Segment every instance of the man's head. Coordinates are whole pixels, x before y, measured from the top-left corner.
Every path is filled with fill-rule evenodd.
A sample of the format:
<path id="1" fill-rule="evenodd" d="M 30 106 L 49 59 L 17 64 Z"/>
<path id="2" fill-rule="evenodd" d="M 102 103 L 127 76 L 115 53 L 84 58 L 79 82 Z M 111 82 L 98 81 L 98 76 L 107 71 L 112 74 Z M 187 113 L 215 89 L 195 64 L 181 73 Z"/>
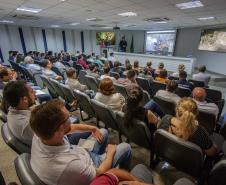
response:
<path id="1" fill-rule="evenodd" d="M 132 65 L 131 64 L 127 64 L 125 69 L 127 70 L 127 71 L 132 69 Z"/>
<path id="2" fill-rule="evenodd" d="M 5 68 L 1 68 L 0 71 L 0 80 L 5 81 L 3 82 L 7 82 L 11 80 L 12 80 L 11 70 L 10 72 L 9 70 Z"/>
<path id="3" fill-rule="evenodd" d="M 187 74 L 186 71 L 180 71 L 179 74 L 179 79 L 182 79 L 180 80 L 185 79 L 187 78 Z"/>
<path id="4" fill-rule="evenodd" d="M 24 63 L 27 64 L 33 64 L 34 62 L 33 58 L 30 56 L 26 56 L 24 59 Z"/>
<path id="5" fill-rule="evenodd" d="M 76 71 L 72 68 L 70 68 L 66 70 L 66 74 L 68 78 L 73 79 L 77 78 L 76 77 Z"/>
<path id="6" fill-rule="evenodd" d="M 160 70 L 159 77 L 163 78 L 167 78 L 167 70 Z"/>
<path id="7" fill-rule="evenodd" d="M 110 71 L 110 67 L 108 66 L 106 66 L 103 68 L 104 74 L 108 74 Z"/>
<path id="8" fill-rule="evenodd" d="M 148 66 L 146 67 L 151 67 L 152 65 L 152 61 L 148 61 L 146 65 Z"/>
<path id="9" fill-rule="evenodd" d="M 127 73 L 127 77 L 130 81 L 135 82 L 135 78 L 136 74 L 135 70 L 129 70 Z"/>
<path id="10" fill-rule="evenodd" d="M 172 93 L 177 89 L 178 85 L 175 80 L 168 80 L 166 84 L 166 87 L 167 91 L 172 92 Z"/>
<path id="11" fill-rule="evenodd" d="M 110 55 L 112 58 L 114 55 L 114 53 L 111 52 Z"/>
<path id="12" fill-rule="evenodd" d="M 203 72 L 203 74 L 206 70 L 206 66 L 202 65 L 204 66 L 202 66 L 199 68 L 199 72 Z"/>
<path id="13" fill-rule="evenodd" d="M 164 63 L 159 63 L 159 67 L 158 65 L 159 69 L 164 69 Z"/>
<path id="14" fill-rule="evenodd" d="M 19 109 L 27 109 L 34 104 L 35 104 L 35 101 L 36 97 L 34 92 L 32 88 L 23 81 L 10 81 L 5 87 L 3 91 L 3 97 L 10 106 Z"/>
<path id="15" fill-rule="evenodd" d="M 184 64 L 180 64 L 179 63 L 178 68 L 179 73 L 180 71 L 184 71 L 185 69 L 185 68 Z"/>
<path id="16" fill-rule="evenodd" d="M 44 59 L 43 62 L 43 67 L 47 69 L 51 69 L 52 68 L 52 64 L 49 59 Z"/>
<path id="17" fill-rule="evenodd" d="M 115 61 L 114 64 L 114 68 L 116 68 L 120 66 L 120 62 L 119 61 Z"/>
<path id="18" fill-rule="evenodd" d="M 37 136 L 43 140 L 58 139 L 63 139 L 64 135 L 70 131 L 70 125 L 71 123 L 69 117 L 70 117 L 69 113 L 65 107 L 63 102 L 59 100 L 51 100 L 44 104 L 42 104 L 38 106 L 32 111 L 30 121 L 30 126 Z"/>
<path id="19" fill-rule="evenodd" d="M 90 65 L 89 63 L 89 67 L 90 71 L 95 72 L 96 72 L 97 69 L 95 64 L 91 63 Z"/>
<path id="20" fill-rule="evenodd" d="M 206 96 L 206 92 L 204 88 L 198 87 L 197 87 L 193 89 L 192 94 L 194 99 L 201 102 L 205 101 Z"/>

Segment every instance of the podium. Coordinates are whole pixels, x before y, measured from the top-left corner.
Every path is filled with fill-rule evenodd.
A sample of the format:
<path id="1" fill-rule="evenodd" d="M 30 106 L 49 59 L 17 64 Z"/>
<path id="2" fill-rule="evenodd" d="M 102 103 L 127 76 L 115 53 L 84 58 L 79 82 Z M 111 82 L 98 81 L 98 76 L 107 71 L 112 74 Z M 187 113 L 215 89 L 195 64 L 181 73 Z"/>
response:
<path id="1" fill-rule="evenodd" d="M 109 57 L 110 53 L 114 52 L 113 47 L 114 46 L 105 46 L 107 47 L 100 48 L 100 55 L 104 54 L 104 57 L 107 58 Z"/>

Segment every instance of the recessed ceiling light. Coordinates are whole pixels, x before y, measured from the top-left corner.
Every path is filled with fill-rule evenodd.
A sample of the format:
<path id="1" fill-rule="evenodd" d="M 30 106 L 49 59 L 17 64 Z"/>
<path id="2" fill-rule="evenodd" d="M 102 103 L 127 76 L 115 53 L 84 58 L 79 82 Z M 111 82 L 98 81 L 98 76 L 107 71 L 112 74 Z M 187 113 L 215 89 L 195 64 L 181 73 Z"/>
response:
<path id="1" fill-rule="evenodd" d="M 165 30 L 161 31 L 149 31 L 146 33 L 175 33 L 177 31 L 175 30 Z"/>
<path id="2" fill-rule="evenodd" d="M 165 21 L 158 21 L 160 22 L 156 22 L 154 23 L 162 24 L 169 23 Z"/>
<path id="3" fill-rule="evenodd" d="M 30 12 L 34 13 L 38 13 L 42 11 L 42 9 L 35 8 L 27 7 L 19 7 L 15 10 L 22 11 Z"/>
<path id="4" fill-rule="evenodd" d="M 203 7 L 204 6 L 202 2 L 198 0 L 196 0 L 192 1 L 183 3 L 176 4 L 176 7 L 180 9 L 187 9 L 194 8 Z"/>
<path id="5" fill-rule="evenodd" d="M 122 13 L 117 14 L 124 17 L 137 16 L 137 13 L 133 12 L 126 12 Z"/>
<path id="6" fill-rule="evenodd" d="M 101 28 L 105 29 L 113 29 L 113 27 L 107 26 Z"/>
<path id="7" fill-rule="evenodd" d="M 70 23 L 71 26 L 75 26 L 81 23 L 73 22 L 75 23 Z"/>
<path id="8" fill-rule="evenodd" d="M 61 26 L 58 25 L 51 25 L 52 28 L 57 28 Z"/>
<path id="9" fill-rule="evenodd" d="M 0 23 L 14 23 L 14 21 L 10 20 L 0 20 Z"/>
<path id="10" fill-rule="evenodd" d="M 87 18 L 86 21 L 94 21 L 98 18 Z"/>
<path id="11" fill-rule="evenodd" d="M 197 18 L 197 19 L 202 21 L 215 19 L 215 17 L 211 16 L 209 17 L 203 17 Z"/>
<path id="12" fill-rule="evenodd" d="M 65 2 L 67 0 L 60 0 L 60 2 Z"/>

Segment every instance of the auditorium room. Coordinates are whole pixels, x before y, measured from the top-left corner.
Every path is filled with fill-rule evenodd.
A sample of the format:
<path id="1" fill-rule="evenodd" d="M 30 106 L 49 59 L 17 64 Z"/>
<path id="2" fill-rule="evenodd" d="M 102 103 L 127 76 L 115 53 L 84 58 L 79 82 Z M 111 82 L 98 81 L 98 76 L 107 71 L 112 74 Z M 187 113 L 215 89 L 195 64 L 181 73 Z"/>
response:
<path id="1" fill-rule="evenodd" d="M 226 185 L 226 108 L 225 104 L 226 94 L 226 0 L 0 0 L 0 185 Z"/>

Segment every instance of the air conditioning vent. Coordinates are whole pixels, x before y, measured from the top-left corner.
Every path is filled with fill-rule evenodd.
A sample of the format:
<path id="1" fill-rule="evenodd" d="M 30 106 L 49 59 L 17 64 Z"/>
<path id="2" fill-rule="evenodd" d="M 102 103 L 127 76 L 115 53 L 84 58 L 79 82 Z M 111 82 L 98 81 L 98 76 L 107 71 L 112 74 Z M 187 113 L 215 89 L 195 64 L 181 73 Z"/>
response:
<path id="1" fill-rule="evenodd" d="M 167 17 L 151 17 L 153 18 L 148 18 L 144 19 L 145 21 L 150 22 L 162 22 L 171 20 Z"/>
<path id="2" fill-rule="evenodd" d="M 39 20 L 40 18 L 36 16 L 30 15 L 20 14 L 16 14 L 12 16 L 14 18 L 26 20 Z"/>

